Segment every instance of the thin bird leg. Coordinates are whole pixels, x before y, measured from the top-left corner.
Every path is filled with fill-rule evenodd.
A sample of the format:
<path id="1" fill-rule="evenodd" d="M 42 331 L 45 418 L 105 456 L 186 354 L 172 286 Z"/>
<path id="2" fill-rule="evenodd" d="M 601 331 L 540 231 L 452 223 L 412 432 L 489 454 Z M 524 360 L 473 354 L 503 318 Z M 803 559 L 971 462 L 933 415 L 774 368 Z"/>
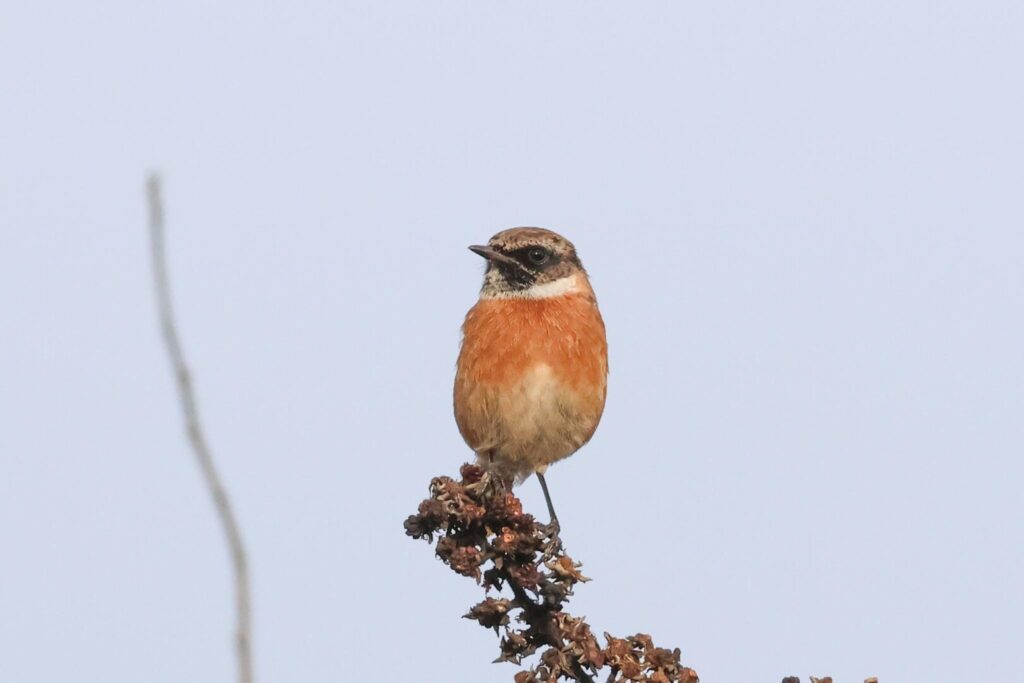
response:
<path id="1" fill-rule="evenodd" d="M 542 561 L 546 561 L 556 556 L 562 551 L 563 545 L 560 538 L 560 525 L 556 513 L 555 513 L 544 475 L 538 472 L 537 476 L 544 493 L 551 521 L 547 528 L 548 532 L 549 540 L 542 556 Z"/>
<path id="2" fill-rule="evenodd" d="M 560 527 L 551 499 L 544 475 L 537 471 L 536 475 L 539 481 L 545 497 L 548 509 L 552 527 L 557 531 Z"/>
<path id="3" fill-rule="evenodd" d="M 548 493 L 548 482 L 544 480 L 544 475 L 538 472 L 537 477 L 541 484 L 541 488 L 544 493 L 544 499 L 548 506 L 548 513 L 551 517 L 551 523 L 547 525 L 551 530 L 551 540 L 560 544 L 561 540 L 557 536 L 562 527 L 558 522 L 558 515 L 555 514 L 555 507 L 551 503 L 551 494 Z"/>

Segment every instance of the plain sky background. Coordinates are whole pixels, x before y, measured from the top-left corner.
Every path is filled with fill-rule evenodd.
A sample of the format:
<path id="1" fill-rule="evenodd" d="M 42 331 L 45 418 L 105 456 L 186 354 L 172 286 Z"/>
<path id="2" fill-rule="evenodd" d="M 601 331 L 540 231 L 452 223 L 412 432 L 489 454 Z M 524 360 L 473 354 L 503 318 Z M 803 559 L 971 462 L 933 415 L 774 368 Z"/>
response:
<path id="1" fill-rule="evenodd" d="M 510 681 L 514 667 L 494 664 L 496 637 L 460 616 L 481 594 L 401 530 L 435 474 L 452 473 L 470 456 L 451 419 L 450 393 L 460 320 L 477 295 L 483 263 L 464 248 L 512 225 L 548 226 L 572 238 L 591 274 L 609 330 L 611 369 L 608 409 L 592 443 L 548 476 L 570 550 L 592 578 L 571 603 L 600 633 L 650 632 L 661 646 L 678 646 L 706 683 L 748 683 L 831 673 L 838 681 L 1016 680 L 1024 666 L 1024 419 L 1024 7 L 1018 2 L 224 2 L 5 3 L 0 19 L 0 682 L 232 682 L 230 574 L 220 532 L 185 441 L 153 306 L 145 229 L 144 174 L 154 167 L 164 172 L 173 288 L 211 442 L 240 514 L 254 572 L 257 676 L 260 683 L 373 680 Z M 521 488 L 528 509 L 544 510 L 534 479 Z"/>

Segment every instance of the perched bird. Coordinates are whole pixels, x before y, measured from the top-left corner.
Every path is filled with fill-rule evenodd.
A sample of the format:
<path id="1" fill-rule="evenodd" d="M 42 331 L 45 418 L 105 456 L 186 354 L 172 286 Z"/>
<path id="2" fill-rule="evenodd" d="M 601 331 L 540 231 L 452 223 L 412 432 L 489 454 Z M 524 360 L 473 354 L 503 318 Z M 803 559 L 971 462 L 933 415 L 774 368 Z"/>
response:
<path id="1" fill-rule="evenodd" d="M 544 475 L 549 465 L 571 455 L 591 439 L 605 408 L 608 365 L 605 328 L 593 290 L 572 242 L 551 231 L 534 227 L 518 227 L 499 232 L 485 245 L 468 248 L 488 260 L 478 302 L 470 309 L 465 319 L 454 388 L 454 414 L 461 434 L 485 468 L 517 483 L 537 473 L 555 530 L 558 524 Z"/>

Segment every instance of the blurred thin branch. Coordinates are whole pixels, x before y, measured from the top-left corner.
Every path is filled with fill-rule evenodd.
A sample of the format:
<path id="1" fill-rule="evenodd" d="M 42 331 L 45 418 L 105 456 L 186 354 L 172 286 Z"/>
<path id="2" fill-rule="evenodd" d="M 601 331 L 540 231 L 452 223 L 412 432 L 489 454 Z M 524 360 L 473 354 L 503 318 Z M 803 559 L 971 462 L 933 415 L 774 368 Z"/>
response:
<path id="1" fill-rule="evenodd" d="M 253 683 L 253 674 L 251 643 L 251 607 L 249 574 L 247 556 L 238 522 L 226 490 L 215 465 L 202 427 L 191 377 L 178 334 L 173 311 L 165 248 L 164 213 L 159 175 L 151 174 L 147 181 L 151 258 L 159 317 L 163 337 L 175 378 L 188 439 L 198 463 L 224 532 L 229 549 L 233 568 L 236 604 L 236 626 L 235 643 L 239 683 Z"/>

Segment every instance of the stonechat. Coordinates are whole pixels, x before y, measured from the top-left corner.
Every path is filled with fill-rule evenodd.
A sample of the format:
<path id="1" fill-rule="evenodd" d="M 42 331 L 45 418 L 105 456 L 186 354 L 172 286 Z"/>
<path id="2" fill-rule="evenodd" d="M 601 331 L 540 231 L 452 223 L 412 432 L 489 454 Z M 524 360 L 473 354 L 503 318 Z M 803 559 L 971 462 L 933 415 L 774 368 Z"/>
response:
<path id="1" fill-rule="evenodd" d="M 488 260 L 478 302 L 470 309 L 465 319 L 454 387 L 454 414 L 461 434 L 485 468 L 517 484 L 536 472 L 543 490 L 553 526 L 558 524 L 544 475 L 549 465 L 572 455 L 592 438 L 605 406 L 608 366 L 605 328 L 593 290 L 573 244 L 553 231 L 534 227 L 519 227 L 499 232 L 485 245 L 468 248 Z"/>

